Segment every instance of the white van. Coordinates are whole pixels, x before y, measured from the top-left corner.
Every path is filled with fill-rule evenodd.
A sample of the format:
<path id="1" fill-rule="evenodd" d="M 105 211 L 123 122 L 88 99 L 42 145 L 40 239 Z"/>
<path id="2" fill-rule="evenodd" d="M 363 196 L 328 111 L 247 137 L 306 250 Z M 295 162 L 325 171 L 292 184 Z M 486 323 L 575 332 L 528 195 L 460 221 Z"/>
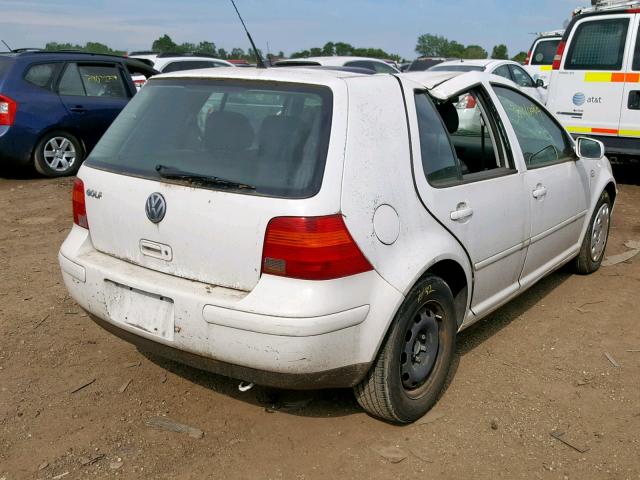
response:
<path id="1" fill-rule="evenodd" d="M 622 154 L 635 155 L 640 153 L 640 37 L 637 32 L 640 19 L 640 0 L 623 2 L 597 2 L 596 6 L 586 9 L 578 10 L 570 23 L 560 44 L 553 65 L 552 78 L 549 90 L 548 107 L 573 135 L 588 135 L 602 141 L 610 155 Z"/>
<path id="2" fill-rule="evenodd" d="M 529 52 L 524 65 L 525 70 L 533 77 L 534 81 L 541 80 L 543 81 L 544 86 L 548 87 L 550 82 L 553 60 L 565 30 L 558 30 L 550 32 L 540 33 L 534 42 Z"/>

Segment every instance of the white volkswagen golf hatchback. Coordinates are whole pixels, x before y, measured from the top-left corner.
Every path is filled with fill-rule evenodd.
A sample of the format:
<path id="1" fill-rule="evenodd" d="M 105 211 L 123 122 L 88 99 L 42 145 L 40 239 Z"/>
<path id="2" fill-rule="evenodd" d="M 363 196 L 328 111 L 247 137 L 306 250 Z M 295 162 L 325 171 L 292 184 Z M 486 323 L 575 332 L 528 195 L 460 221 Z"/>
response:
<path id="1" fill-rule="evenodd" d="M 360 405 L 372 415 L 396 423 L 409 423 L 424 415 L 436 402 L 454 356 L 456 333 L 490 313 L 568 261 L 582 274 L 597 270 L 605 251 L 616 187 L 600 142 L 588 139 L 573 140 L 544 107 L 503 78 L 483 73 L 437 72 L 367 75 L 344 71 L 278 68 L 274 69 L 214 69 L 155 76 L 118 117 L 80 170 L 73 191 L 74 226 L 58 254 L 64 280 L 72 296 L 102 327 L 146 350 L 238 380 L 269 386 L 299 389 L 353 387 Z M 456 104 L 465 94 L 473 97 L 480 110 L 477 129 L 460 131 Z"/>

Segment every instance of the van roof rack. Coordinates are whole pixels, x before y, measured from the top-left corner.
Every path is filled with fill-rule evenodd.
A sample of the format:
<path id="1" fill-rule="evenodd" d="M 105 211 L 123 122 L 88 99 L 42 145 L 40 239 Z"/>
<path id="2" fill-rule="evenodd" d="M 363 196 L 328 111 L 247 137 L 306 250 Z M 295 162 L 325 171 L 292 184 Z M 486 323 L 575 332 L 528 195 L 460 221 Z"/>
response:
<path id="1" fill-rule="evenodd" d="M 592 5 L 589 7 L 582 7 L 574 10 L 574 16 L 579 14 L 603 11 L 615 10 L 640 7 L 640 0 L 591 0 Z"/>
<path id="2" fill-rule="evenodd" d="M 141 51 L 133 51 L 128 54 L 129 56 L 138 55 L 157 55 L 161 52 L 149 50 L 143 50 Z"/>

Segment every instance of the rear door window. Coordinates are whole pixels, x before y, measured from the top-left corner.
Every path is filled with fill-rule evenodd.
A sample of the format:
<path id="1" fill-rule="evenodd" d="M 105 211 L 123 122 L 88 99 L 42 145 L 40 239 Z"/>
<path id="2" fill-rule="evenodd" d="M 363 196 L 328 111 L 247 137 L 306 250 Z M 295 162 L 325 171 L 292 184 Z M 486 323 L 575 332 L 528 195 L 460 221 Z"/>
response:
<path id="1" fill-rule="evenodd" d="M 511 73 L 507 65 L 502 65 L 494 70 L 493 74 L 500 76 L 507 79 L 511 81 L 513 81 L 513 79 L 511 75 Z"/>
<path id="2" fill-rule="evenodd" d="M 83 83 L 86 91 L 86 95 L 92 97 L 107 97 L 124 98 L 128 96 L 124 81 L 120 69 L 115 65 L 86 65 L 80 64 L 78 68 Z"/>
<path id="3" fill-rule="evenodd" d="M 127 91 L 120 69 L 114 65 L 87 65 L 71 63 L 67 65 L 60 81 L 58 89 L 60 95 L 69 96 L 108 97 L 115 98 L 125 98 L 128 96 Z"/>
<path id="4" fill-rule="evenodd" d="M 32 65 L 27 71 L 24 78 L 29 83 L 36 86 L 47 89 L 52 89 L 61 64 L 57 63 L 51 63 L 49 64 L 40 64 Z"/>
<path id="5" fill-rule="evenodd" d="M 622 70 L 629 23 L 629 18 L 614 18 L 583 22 L 578 25 L 569 48 L 565 65 L 565 70 Z"/>
<path id="6" fill-rule="evenodd" d="M 226 80 L 172 79 L 150 81 L 133 99 L 118 117 L 91 154 L 89 164 L 106 170 L 131 174 L 162 181 L 181 181 L 162 178 L 157 170 L 177 170 L 190 174 L 191 179 L 184 182 L 200 188 L 224 188 L 210 182 L 193 180 L 194 176 L 222 178 L 231 182 L 226 186 L 239 193 L 288 198 L 306 198 L 318 194 L 322 181 L 330 137 L 333 102 L 333 95 L 327 87 Z"/>
<path id="7" fill-rule="evenodd" d="M 556 39 L 554 40 L 542 40 L 538 42 L 532 54 L 531 61 L 531 65 L 552 65 L 556 53 L 561 39 Z"/>

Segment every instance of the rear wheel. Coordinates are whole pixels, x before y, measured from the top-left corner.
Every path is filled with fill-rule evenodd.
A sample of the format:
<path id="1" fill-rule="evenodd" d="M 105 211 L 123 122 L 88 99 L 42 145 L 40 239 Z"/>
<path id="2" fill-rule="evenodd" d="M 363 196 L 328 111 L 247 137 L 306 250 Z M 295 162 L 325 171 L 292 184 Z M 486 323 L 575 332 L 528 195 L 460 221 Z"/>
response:
<path id="1" fill-rule="evenodd" d="M 595 209 L 581 247 L 580 253 L 574 261 L 574 269 L 577 273 L 585 275 L 592 273 L 598 270 L 603 260 L 608 238 L 610 228 L 611 210 L 611 201 L 608 192 L 604 191 L 601 196 Z"/>
<path id="2" fill-rule="evenodd" d="M 450 288 L 440 277 L 429 275 L 420 281 L 410 292 L 399 310 L 375 362 L 363 381 L 353 389 L 360 406 L 373 416 L 395 423 L 404 424 L 413 422 L 428 412 L 436 402 L 444 386 L 454 353 L 457 327 L 454 311 L 454 300 Z"/>
<path id="3" fill-rule="evenodd" d="M 34 164 L 37 171 L 41 174 L 48 177 L 57 177 L 73 175 L 77 172 L 84 158 L 84 153 L 81 143 L 72 135 L 65 132 L 58 131 L 49 133 L 42 138 L 36 147 L 34 154 Z"/>

